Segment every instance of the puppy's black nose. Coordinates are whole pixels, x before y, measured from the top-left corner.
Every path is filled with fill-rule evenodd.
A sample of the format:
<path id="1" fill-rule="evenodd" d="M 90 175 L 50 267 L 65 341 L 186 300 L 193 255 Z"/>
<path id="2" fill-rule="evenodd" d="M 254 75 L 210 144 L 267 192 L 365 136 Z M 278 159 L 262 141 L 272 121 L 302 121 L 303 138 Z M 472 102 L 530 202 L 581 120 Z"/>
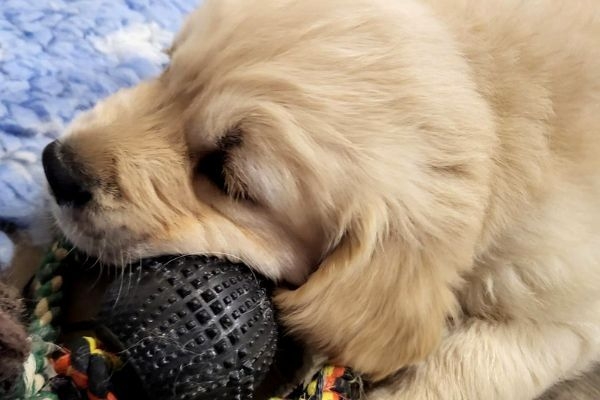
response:
<path id="1" fill-rule="evenodd" d="M 87 203 L 92 197 L 91 192 L 86 188 L 83 174 L 79 171 L 73 163 L 65 160 L 65 154 L 61 149 L 61 145 L 56 140 L 47 145 L 42 154 L 42 161 L 45 173 L 52 192 L 58 204 L 61 205 L 76 207 L 81 207 Z"/>

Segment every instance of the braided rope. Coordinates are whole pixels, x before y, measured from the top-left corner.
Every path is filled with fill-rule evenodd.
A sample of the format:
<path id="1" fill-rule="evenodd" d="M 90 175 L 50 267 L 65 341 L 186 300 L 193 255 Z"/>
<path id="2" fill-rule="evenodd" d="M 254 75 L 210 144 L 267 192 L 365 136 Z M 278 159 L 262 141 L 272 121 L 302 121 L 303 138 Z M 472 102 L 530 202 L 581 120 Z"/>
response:
<path id="1" fill-rule="evenodd" d="M 363 389 L 363 385 L 362 380 L 353 373 L 351 369 L 340 367 L 326 366 L 321 369 L 313 376 L 312 380 L 305 385 L 298 386 L 286 399 L 278 398 L 273 398 L 269 400 L 360 400 Z"/>
<path id="2" fill-rule="evenodd" d="M 50 391 L 46 384 L 55 374 L 48 360 L 48 356 L 58 348 L 54 343 L 60 332 L 57 322 L 57 318 L 60 314 L 62 303 L 62 276 L 59 271 L 62 261 L 68 256 L 70 247 L 63 242 L 58 241 L 54 244 L 44 257 L 39 268 L 34 277 L 32 284 L 32 297 L 35 304 L 28 327 L 28 331 L 31 343 L 31 352 L 24 364 L 22 376 L 7 397 L 8 399 L 23 400 L 58 400 L 58 396 Z"/>
<path id="3" fill-rule="evenodd" d="M 68 385 L 74 390 L 80 390 L 89 400 L 117 400 L 108 390 L 108 376 L 120 363 L 115 356 L 102 350 L 98 341 L 94 338 L 84 337 L 80 338 L 81 343 L 76 343 L 72 352 L 55 344 L 60 334 L 60 318 L 63 307 L 63 274 L 66 260 L 74 248 L 65 241 L 59 240 L 53 244 L 41 262 L 31 284 L 33 307 L 28 328 L 29 338 L 31 342 L 31 352 L 23 366 L 23 374 L 6 399 L 13 400 L 59 400 L 58 391 Z M 87 376 L 91 372 L 92 377 Z"/>

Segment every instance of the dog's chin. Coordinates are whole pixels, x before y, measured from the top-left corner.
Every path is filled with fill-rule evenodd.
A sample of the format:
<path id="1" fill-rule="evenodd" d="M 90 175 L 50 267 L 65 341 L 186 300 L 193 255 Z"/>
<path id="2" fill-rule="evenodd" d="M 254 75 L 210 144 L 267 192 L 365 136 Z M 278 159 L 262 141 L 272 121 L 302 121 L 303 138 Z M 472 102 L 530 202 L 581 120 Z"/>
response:
<path id="1" fill-rule="evenodd" d="M 160 253 L 156 253 L 149 250 L 151 246 L 131 243 L 131 241 L 121 242 L 99 238 L 97 236 L 111 237 L 109 233 L 104 234 L 100 233 L 92 237 L 80 232 L 75 228 L 61 229 L 66 239 L 80 251 L 104 264 L 116 266 L 127 265 L 137 260 L 160 255 Z"/>
<path id="2" fill-rule="evenodd" d="M 127 265 L 145 258 L 168 255 L 179 255 L 204 254 L 218 257 L 233 262 L 241 262 L 265 276 L 275 281 L 285 281 L 296 286 L 305 281 L 315 262 L 298 245 L 294 245 L 292 241 L 281 240 L 277 241 L 259 241 L 254 237 L 246 235 L 241 231 L 232 230 L 227 232 L 216 229 L 210 230 L 203 224 L 190 224 L 184 229 L 172 232 L 168 237 L 137 232 L 126 225 L 120 219 L 117 224 L 107 215 L 98 215 L 91 211 L 55 206 L 53 211 L 57 227 L 74 246 L 84 253 L 97 259 L 104 264 L 119 266 Z"/>
<path id="3" fill-rule="evenodd" d="M 55 206 L 53 212 L 57 227 L 64 237 L 79 250 L 89 256 L 97 259 L 103 263 L 117 266 L 126 265 L 135 260 L 160 255 L 160 252 L 152 251 L 152 246 L 147 242 L 122 226 L 118 228 L 105 227 L 99 228 L 86 213 L 76 210 Z"/>
<path id="4" fill-rule="evenodd" d="M 285 273 L 281 265 L 291 265 L 291 262 L 283 262 L 275 257 L 269 258 L 258 256 L 253 252 L 247 253 L 225 249 L 211 248 L 211 246 L 200 246 L 192 240 L 187 242 L 163 240 L 146 236 L 140 236 L 123 226 L 115 227 L 108 226 L 105 221 L 102 227 L 79 216 L 73 217 L 74 213 L 70 210 L 57 209 L 55 216 L 58 228 L 66 238 L 79 250 L 105 265 L 120 266 L 126 266 L 141 259 L 159 256 L 189 254 L 206 254 L 234 262 L 241 262 L 247 264 L 257 271 L 275 280 L 285 279 L 293 283 L 305 280 L 304 274 Z"/>

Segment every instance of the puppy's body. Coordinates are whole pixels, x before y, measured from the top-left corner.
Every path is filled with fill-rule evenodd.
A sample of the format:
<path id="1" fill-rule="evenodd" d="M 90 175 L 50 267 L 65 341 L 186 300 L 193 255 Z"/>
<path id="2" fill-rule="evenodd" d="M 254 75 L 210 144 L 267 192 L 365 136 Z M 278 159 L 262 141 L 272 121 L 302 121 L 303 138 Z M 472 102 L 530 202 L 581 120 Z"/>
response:
<path id="1" fill-rule="evenodd" d="M 79 246 L 113 260 L 159 253 L 194 252 L 227 253 L 273 278 L 303 284 L 297 290 L 281 292 L 277 298 L 287 325 L 303 339 L 329 356 L 378 380 L 412 364 L 410 371 L 371 393 L 369 399 L 532 399 L 559 380 L 578 374 L 600 359 L 600 50 L 600 5 L 588 0 L 569 5 L 553 1 L 319 0 L 290 1 L 210 0 L 192 16 L 173 45 L 171 66 L 160 78 L 114 96 L 74 123 L 64 142 L 65 152 L 75 155 L 94 200 L 83 208 L 62 207 L 57 212 L 59 223 Z"/>

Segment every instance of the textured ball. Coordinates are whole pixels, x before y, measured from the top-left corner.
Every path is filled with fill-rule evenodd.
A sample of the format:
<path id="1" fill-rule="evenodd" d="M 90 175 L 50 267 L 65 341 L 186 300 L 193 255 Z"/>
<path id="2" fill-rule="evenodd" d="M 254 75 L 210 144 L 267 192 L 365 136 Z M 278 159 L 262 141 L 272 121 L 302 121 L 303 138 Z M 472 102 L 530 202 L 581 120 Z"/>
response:
<path id="1" fill-rule="evenodd" d="M 251 272 L 247 267 L 214 258 L 197 256 L 169 257 L 146 260 L 133 270 L 133 282 L 118 280 L 112 283 L 106 294 L 99 319 L 104 328 L 124 350 L 125 358 L 136 372 L 150 399 L 212 400 L 253 399 L 254 392 L 269 370 L 277 348 L 277 326 L 266 283 Z"/>

